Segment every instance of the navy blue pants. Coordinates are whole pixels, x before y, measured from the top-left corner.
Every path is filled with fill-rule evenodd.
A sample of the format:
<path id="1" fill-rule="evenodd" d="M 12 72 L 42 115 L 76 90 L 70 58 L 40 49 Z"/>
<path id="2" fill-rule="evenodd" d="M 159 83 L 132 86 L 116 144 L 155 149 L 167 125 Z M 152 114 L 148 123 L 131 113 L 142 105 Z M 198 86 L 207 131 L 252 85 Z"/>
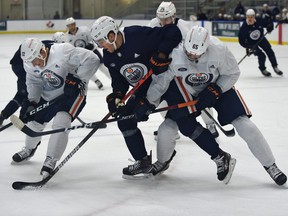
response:
<path id="1" fill-rule="evenodd" d="M 254 55 L 258 57 L 258 59 L 259 69 L 262 71 L 266 69 L 265 63 L 266 61 L 266 56 L 267 55 L 271 63 L 272 67 L 276 67 L 278 65 L 274 51 L 273 51 L 269 42 L 266 38 L 265 36 L 260 43 L 255 47 L 253 51 Z M 266 55 L 264 54 L 266 53 Z"/>

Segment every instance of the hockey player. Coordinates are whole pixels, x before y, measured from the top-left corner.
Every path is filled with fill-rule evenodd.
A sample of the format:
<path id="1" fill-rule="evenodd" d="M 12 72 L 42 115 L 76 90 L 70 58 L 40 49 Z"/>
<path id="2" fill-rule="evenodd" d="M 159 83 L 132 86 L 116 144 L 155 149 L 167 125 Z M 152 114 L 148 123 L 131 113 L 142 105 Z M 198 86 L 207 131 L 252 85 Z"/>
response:
<path id="1" fill-rule="evenodd" d="M 246 53 L 249 57 L 252 53 L 253 54 L 258 57 L 259 68 L 262 74 L 268 77 L 272 74 L 267 70 L 265 65 L 266 57 L 264 53 L 265 52 L 269 59 L 273 68 L 274 72 L 278 75 L 283 75 L 282 71 L 278 69 L 278 65 L 276 57 L 274 51 L 273 51 L 269 42 L 265 37 L 263 28 L 266 28 L 269 33 L 272 32 L 273 28 L 274 28 L 272 19 L 266 20 L 268 19 L 261 19 L 255 18 L 255 11 L 252 9 L 248 9 L 246 13 L 246 19 L 240 28 L 238 38 L 239 38 L 239 42 L 242 47 L 246 48 Z"/>
<path id="2" fill-rule="evenodd" d="M 168 71 L 159 75 L 153 80 L 147 93 L 147 101 L 146 108 L 139 114 L 139 118 L 142 118 L 140 114 L 145 114 L 151 105 L 157 106 L 158 99 L 164 94 L 168 87 L 170 82 L 176 77 L 182 77 L 184 88 L 190 93 L 191 98 L 198 101 L 192 109 L 195 115 L 207 107 L 214 107 L 218 114 L 218 118 L 221 125 L 232 124 L 236 129 L 241 138 L 247 143 L 249 148 L 253 154 L 259 161 L 274 181 L 279 185 L 283 185 L 287 180 L 286 175 L 275 165 L 275 159 L 267 142 L 262 134 L 254 123 L 250 120 L 251 114 L 239 92 L 234 86 L 240 75 L 239 67 L 234 56 L 223 43 L 214 37 L 210 37 L 208 32 L 204 27 L 195 26 L 188 32 L 183 46 L 178 46 L 172 53 L 173 60 Z M 161 160 L 156 162 L 153 166 L 152 172 L 156 174 L 162 169 L 166 167 L 165 161 L 169 161 L 169 158 L 173 151 L 174 143 L 169 141 L 168 135 L 172 133 L 173 129 L 166 126 L 166 128 L 160 126 L 159 133 L 159 138 L 166 137 L 167 142 L 163 145 L 157 147 L 158 151 L 162 151 L 167 155 L 162 155 Z M 195 121 L 190 124 L 183 124 L 178 119 L 177 123 L 181 132 L 187 133 L 189 127 L 190 131 L 187 135 L 197 143 L 197 139 L 201 139 L 203 143 L 208 143 L 209 136 L 203 136 L 205 130 Z"/>
<path id="3" fill-rule="evenodd" d="M 129 88 L 129 86 L 133 86 L 139 82 L 148 72 L 151 67 L 154 73 L 159 73 L 159 71 L 166 71 L 171 60 L 167 58 L 172 49 L 178 45 L 182 38 L 180 30 L 174 25 L 169 25 L 162 28 L 154 28 L 142 26 L 135 26 L 125 27 L 121 31 L 113 18 L 106 16 L 102 16 L 94 22 L 91 28 L 91 35 L 95 43 L 101 48 L 103 48 L 103 58 L 105 66 L 108 68 L 112 79 L 112 86 L 113 92 L 107 96 L 106 100 L 108 104 L 109 111 L 115 116 L 119 114 L 125 115 L 133 113 L 135 106 L 145 97 L 147 89 L 151 81 L 150 77 L 127 102 L 124 109 L 119 102 L 122 100 Z M 123 178 L 133 178 L 147 172 L 151 165 L 151 155 L 147 155 L 143 137 L 141 131 L 137 126 L 137 122 L 133 119 L 118 121 L 118 126 L 124 137 L 127 146 L 131 154 L 136 162 L 123 169 Z M 150 64 L 148 62 L 151 57 Z"/>
<path id="4" fill-rule="evenodd" d="M 102 64 L 103 62 L 102 56 L 101 54 L 97 49 L 97 48 L 94 44 L 92 39 L 90 35 L 90 29 L 86 26 L 76 26 L 76 22 L 74 18 L 72 17 L 71 17 L 66 19 L 66 28 L 67 26 L 68 30 L 66 33 L 66 41 L 76 47 L 81 47 L 86 49 L 91 50 L 98 56 L 101 62 Z M 96 74 L 94 74 L 91 79 L 97 86 L 100 89 L 104 88 L 103 87 L 103 83 L 97 78 Z M 100 69 L 105 75 L 109 77 L 107 69 L 102 65 Z"/>
<path id="5" fill-rule="evenodd" d="M 20 45 L 18 49 L 15 53 L 13 57 L 10 61 L 11 66 L 13 71 L 17 77 L 17 91 L 15 95 L 11 101 L 9 101 L 9 102 L 1 112 L 0 117 L 0 126 L 2 125 L 4 120 L 8 118 L 14 113 L 15 113 L 22 104 L 25 99 L 27 99 L 26 75 L 26 70 L 25 72 L 23 65 L 23 60 L 21 59 L 20 52 L 21 47 Z M 48 45 L 53 43 L 53 41 L 47 40 L 41 42 Z"/>
<path id="6" fill-rule="evenodd" d="M 156 17 L 152 19 L 148 25 L 148 26 L 155 27 L 159 27 L 164 26 L 170 24 L 175 24 L 180 29 L 182 36 L 183 40 L 184 40 L 187 33 L 192 27 L 193 25 L 192 23 L 176 17 L 176 9 L 175 5 L 171 2 L 167 2 L 163 1 L 159 6 L 156 12 Z M 203 113 L 202 111 L 201 116 L 203 120 L 206 125 L 206 128 L 212 133 L 215 138 L 219 136 L 219 134 L 212 119 L 207 116 L 204 112 Z M 212 109 L 205 109 L 211 114 L 209 115 L 213 116 L 213 112 Z M 161 105 L 166 106 L 167 103 L 164 100 Z M 154 132 L 155 138 L 156 141 L 157 139 L 157 131 Z M 165 112 L 161 112 L 162 115 L 165 119 Z M 180 138 L 179 134 L 177 132 L 176 139 Z M 176 121 L 175 123 L 174 121 L 175 127 L 177 127 Z M 165 120 L 164 122 L 161 124 L 165 124 Z M 171 125 L 174 122 L 170 122 Z"/>
<path id="7" fill-rule="evenodd" d="M 60 43 L 46 46 L 38 38 L 26 38 L 21 46 L 21 57 L 24 62 L 24 68 L 27 73 L 26 80 L 28 96 L 28 100 L 24 101 L 20 114 L 21 119 L 27 119 L 29 127 L 36 131 L 42 131 L 47 123 L 54 117 L 52 127 L 53 129 L 71 127 L 71 123 L 78 115 L 84 107 L 86 102 L 87 84 L 89 80 L 99 67 L 100 59 L 91 51 L 73 46 L 67 43 Z M 57 162 L 61 157 L 67 145 L 69 132 L 63 132 L 51 135 L 48 144 L 46 159 L 40 172 L 44 178 L 52 172 Z M 40 142 L 41 137 L 32 137 L 26 136 L 25 147 L 17 153 L 12 156 L 14 162 L 18 163 L 31 158 L 34 154 Z M 33 115 L 32 120 L 28 113 L 37 106 L 38 106 L 59 96 L 63 94 L 63 99 L 55 102 L 45 109 L 45 111 L 40 111 Z"/>

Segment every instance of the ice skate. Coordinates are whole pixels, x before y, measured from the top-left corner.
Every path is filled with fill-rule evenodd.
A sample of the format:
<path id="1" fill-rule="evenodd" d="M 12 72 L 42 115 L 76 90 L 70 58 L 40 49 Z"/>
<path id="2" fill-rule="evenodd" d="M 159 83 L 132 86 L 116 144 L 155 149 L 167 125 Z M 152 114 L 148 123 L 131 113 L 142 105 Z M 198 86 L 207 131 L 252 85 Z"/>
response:
<path id="1" fill-rule="evenodd" d="M 219 181 L 223 181 L 226 184 L 228 184 L 230 180 L 236 164 L 236 159 L 233 158 L 232 159 L 230 154 L 225 152 L 221 150 L 220 154 L 215 158 L 212 160 L 216 163 L 217 167 L 217 176 Z"/>
<path id="2" fill-rule="evenodd" d="M 220 135 L 219 134 L 217 130 L 214 122 L 211 124 L 207 124 L 206 127 L 211 133 L 214 137 L 215 138 L 216 138 Z"/>
<path id="3" fill-rule="evenodd" d="M 158 139 L 158 131 L 154 131 L 153 133 L 154 137 L 154 140 L 157 141 Z M 175 138 L 176 140 L 180 139 L 180 135 L 177 131 L 177 134 Z"/>
<path id="4" fill-rule="evenodd" d="M 275 163 L 273 164 L 269 167 L 264 167 L 267 172 L 275 182 L 277 185 L 281 185 L 285 184 L 287 180 L 287 176 L 277 167 Z"/>
<path id="5" fill-rule="evenodd" d="M 57 160 L 48 156 L 47 156 L 45 160 L 42 168 L 40 173 L 43 177 L 43 179 L 49 176 L 54 169 L 56 165 Z"/>
<path id="6" fill-rule="evenodd" d="M 132 165 L 128 165 L 128 167 L 123 168 L 123 176 L 121 176 L 125 179 L 135 179 L 148 178 L 153 174 L 149 174 L 148 172 L 151 167 L 152 161 L 152 154 L 150 151 L 150 155 L 145 156 L 142 160 L 134 161 L 136 162 Z"/>
<path id="7" fill-rule="evenodd" d="M 98 79 L 96 81 L 95 79 L 95 84 L 96 84 L 99 90 L 103 88 L 103 86 L 102 82 Z"/>
<path id="8" fill-rule="evenodd" d="M 280 71 L 276 65 L 274 68 L 273 66 L 274 71 L 276 74 L 281 76 L 282 74 L 283 76 L 283 72 L 281 70 Z"/>
<path id="9" fill-rule="evenodd" d="M 261 70 L 261 72 L 264 76 L 269 77 L 271 76 L 271 73 L 265 69 L 263 70 Z"/>
<path id="10" fill-rule="evenodd" d="M 17 153 L 14 154 L 12 158 L 14 163 L 15 162 L 18 163 L 24 161 L 24 160 L 28 160 L 34 155 L 36 150 L 37 150 L 38 144 L 39 146 L 41 142 L 40 141 L 34 149 L 28 149 L 25 145 L 22 150 Z"/>
<path id="11" fill-rule="evenodd" d="M 152 165 L 150 171 L 149 169 L 149 173 L 151 173 L 154 175 L 152 176 L 157 176 L 161 174 L 169 168 L 171 162 L 176 154 L 176 151 L 174 150 L 169 160 L 163 163 L 162 163 L 158 161 L 153 164 Z"/>

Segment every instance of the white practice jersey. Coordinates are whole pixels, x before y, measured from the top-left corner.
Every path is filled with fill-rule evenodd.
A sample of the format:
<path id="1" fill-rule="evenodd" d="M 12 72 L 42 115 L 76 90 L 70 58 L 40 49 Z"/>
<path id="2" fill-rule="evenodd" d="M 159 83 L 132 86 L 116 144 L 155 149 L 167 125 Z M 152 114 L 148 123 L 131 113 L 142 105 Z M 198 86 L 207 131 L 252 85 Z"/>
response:
<path id="1" fill-rule="evenodd" d="M 188 31 L 194 26 L 193 22 L 185 21 L 186 20 L 175 18 L 179 20 L 177 22 L 177 26 L 180 30 L 182 35 L 183 40 L 184 40 Z M 159 18 L 155 17 L 157 18 L 153 18 L 148 24 L 149 27 L 162 27 L 162 26 L 160 22 Z"/>
<path id="2" fill-rule="evenodd" d="M 172 51 L 171 57 L 173 59 L 167 71 L 157 76 L 153 75 L 153 80 L 147 93 L 147 98 L 149 102 L 157 106 L 160 98 L 167 90 L 171 81 L 176 77 L 182 77 L 182 81 L 185 88 L 192 95 L 196 97 L 199 93 L 211 83 L 216 83 L 222 90 L 222 92 L 226 92 L 234 86 L 240 75 L 240 71 L 236 59 L 226 45 L 218 39 L 211 36 L 210 43 L 206 52 L 199 58 L 198 62 L 189 60 L 184 52 L 182 43 Z"/>
<path id="3" fill-rule="evenodd" d="M 77 26 L 77 31 L 75 35 L 73 35 L 68 32 L 66 32 L 66 42 L 70 43 L 71 44 L 76 47 L 82 47 L 84 48 L 90 43 L 94 44 L 92 38 L 90 34 L 90 29 L 86 26 L 79 26 L 78 28 Z"/>
<path id="4" fill-rule="evenodd" d="M 69 73 L 80 79 L 84 82 L 88 83 L 89 80 L 98 68 L 100 63 L 99 57 L 91 51 L 81 48 L 73 46 L 67 43 L 63 43 L 59 44 L 55 44 L 51 46 L 47 62 L 45 66 L 41 68 L 37 66 L 34 67 L 31 63 L 25 62 L 24 66 L 26 73 L 27 71 L 26 80 L 28 95 L 28 99 L 38 103 L 41 97 L 47 101 L 49 101 L 63 94 L 64 92 L 64 86 L 66 77 Z"/>

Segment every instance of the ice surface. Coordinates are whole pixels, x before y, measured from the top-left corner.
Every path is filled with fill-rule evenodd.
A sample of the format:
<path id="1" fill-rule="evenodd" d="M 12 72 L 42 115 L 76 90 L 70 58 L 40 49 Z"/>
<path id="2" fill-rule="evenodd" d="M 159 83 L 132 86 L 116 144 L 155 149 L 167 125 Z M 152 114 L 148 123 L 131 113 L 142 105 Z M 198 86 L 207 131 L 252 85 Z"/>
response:
<path id="1" fill-rule="evenodd" d="M 286 187 L 280 187 L 275 184 L 249 150 L 245 142 L 237 135 L 232 138 L 225 137 L 221 132 L 218 140 L 222 149 L 227 151 L 238 160 L 230 183 L 226 185 L 218 181 L 216 175 L 216 167 L 213 161 L 190 140 L 182 136 L 176 147 L 177 153 L 169 169 L 157 179 L 141 181 L 131 181 L 122 179 L 122 168 L 128 165 L 130 156 L 123 139 L 115 123 L 110 123 L 106 129 L 99 130 L 84 145 L 43 188 L 31 191 L 14 191 L 11 186 L 15 180 L 36 181 L 42 179 L 39 173 L 45 158 L 47 143 L 49 136 L 45 136 L 34 157 L 26 163 L 21 165 L 11 165 L 11 156 L 23 147 L 25 137 L 23 133 L 13 126 L 0 133 L 0 214 L 4 216 L 28 215 L 33 216 L 102 216 L 125 216 L 129 215 L 140 216 L 183 216 L 187 215 L 208 216 L 224 216 L 228 215 L 241 216 L 287 216 L 287 209 L 288 192 Z M 256 123 L 267 139 L 276 158 L 277 165 L 287 174 L 288 170 L 288 135 L 288 114 L 287 110 L 288 102 L 288 86 L 287 65 L 288 57 L 287 46 L 273 45 L 280 68 L 284 73 L 284 77 L 279 77 L 273 72 L 270 64 L 267 59 L 267 69 L 273 73 L 271 78 L 263 77 L 258 69 L 257 60 L 254 56 L 246 58 L 240 65 L 242 73 L 236 86 L 244 97 L 253 114 L 252 120 Z M 0 35 L 0 111 L 16 93 L 16 77 L 10 68 L 9 61 L 25 37 L 30 35 Z M 101 72 L 97 74 L 105 86 L 103 90 L 98 90 L 94 83 L 89 83 L 88 102 L 80 117 L 87 122 L 101 120 L 107 113 L 105 98 L 111 91 L 110 82 Z M 146 142 L 147 150 L 153 149 L 153 161 L 156 160 L 156 146 L 152 135 L 162 120 L 161 115 L 153 114 L 149 121 L 140 124 Z M 68 145 L 62 159 L 89 133 L 89 129 L 80 129 L 71 132 Z M 245 55 L 245 50 L 237 43 L 227 43 L 238 61 Z M 32 35 L 44 39 L 50 39 L 53 35 Z M 4 124 L 10 123 L 7 119 Z"/>

